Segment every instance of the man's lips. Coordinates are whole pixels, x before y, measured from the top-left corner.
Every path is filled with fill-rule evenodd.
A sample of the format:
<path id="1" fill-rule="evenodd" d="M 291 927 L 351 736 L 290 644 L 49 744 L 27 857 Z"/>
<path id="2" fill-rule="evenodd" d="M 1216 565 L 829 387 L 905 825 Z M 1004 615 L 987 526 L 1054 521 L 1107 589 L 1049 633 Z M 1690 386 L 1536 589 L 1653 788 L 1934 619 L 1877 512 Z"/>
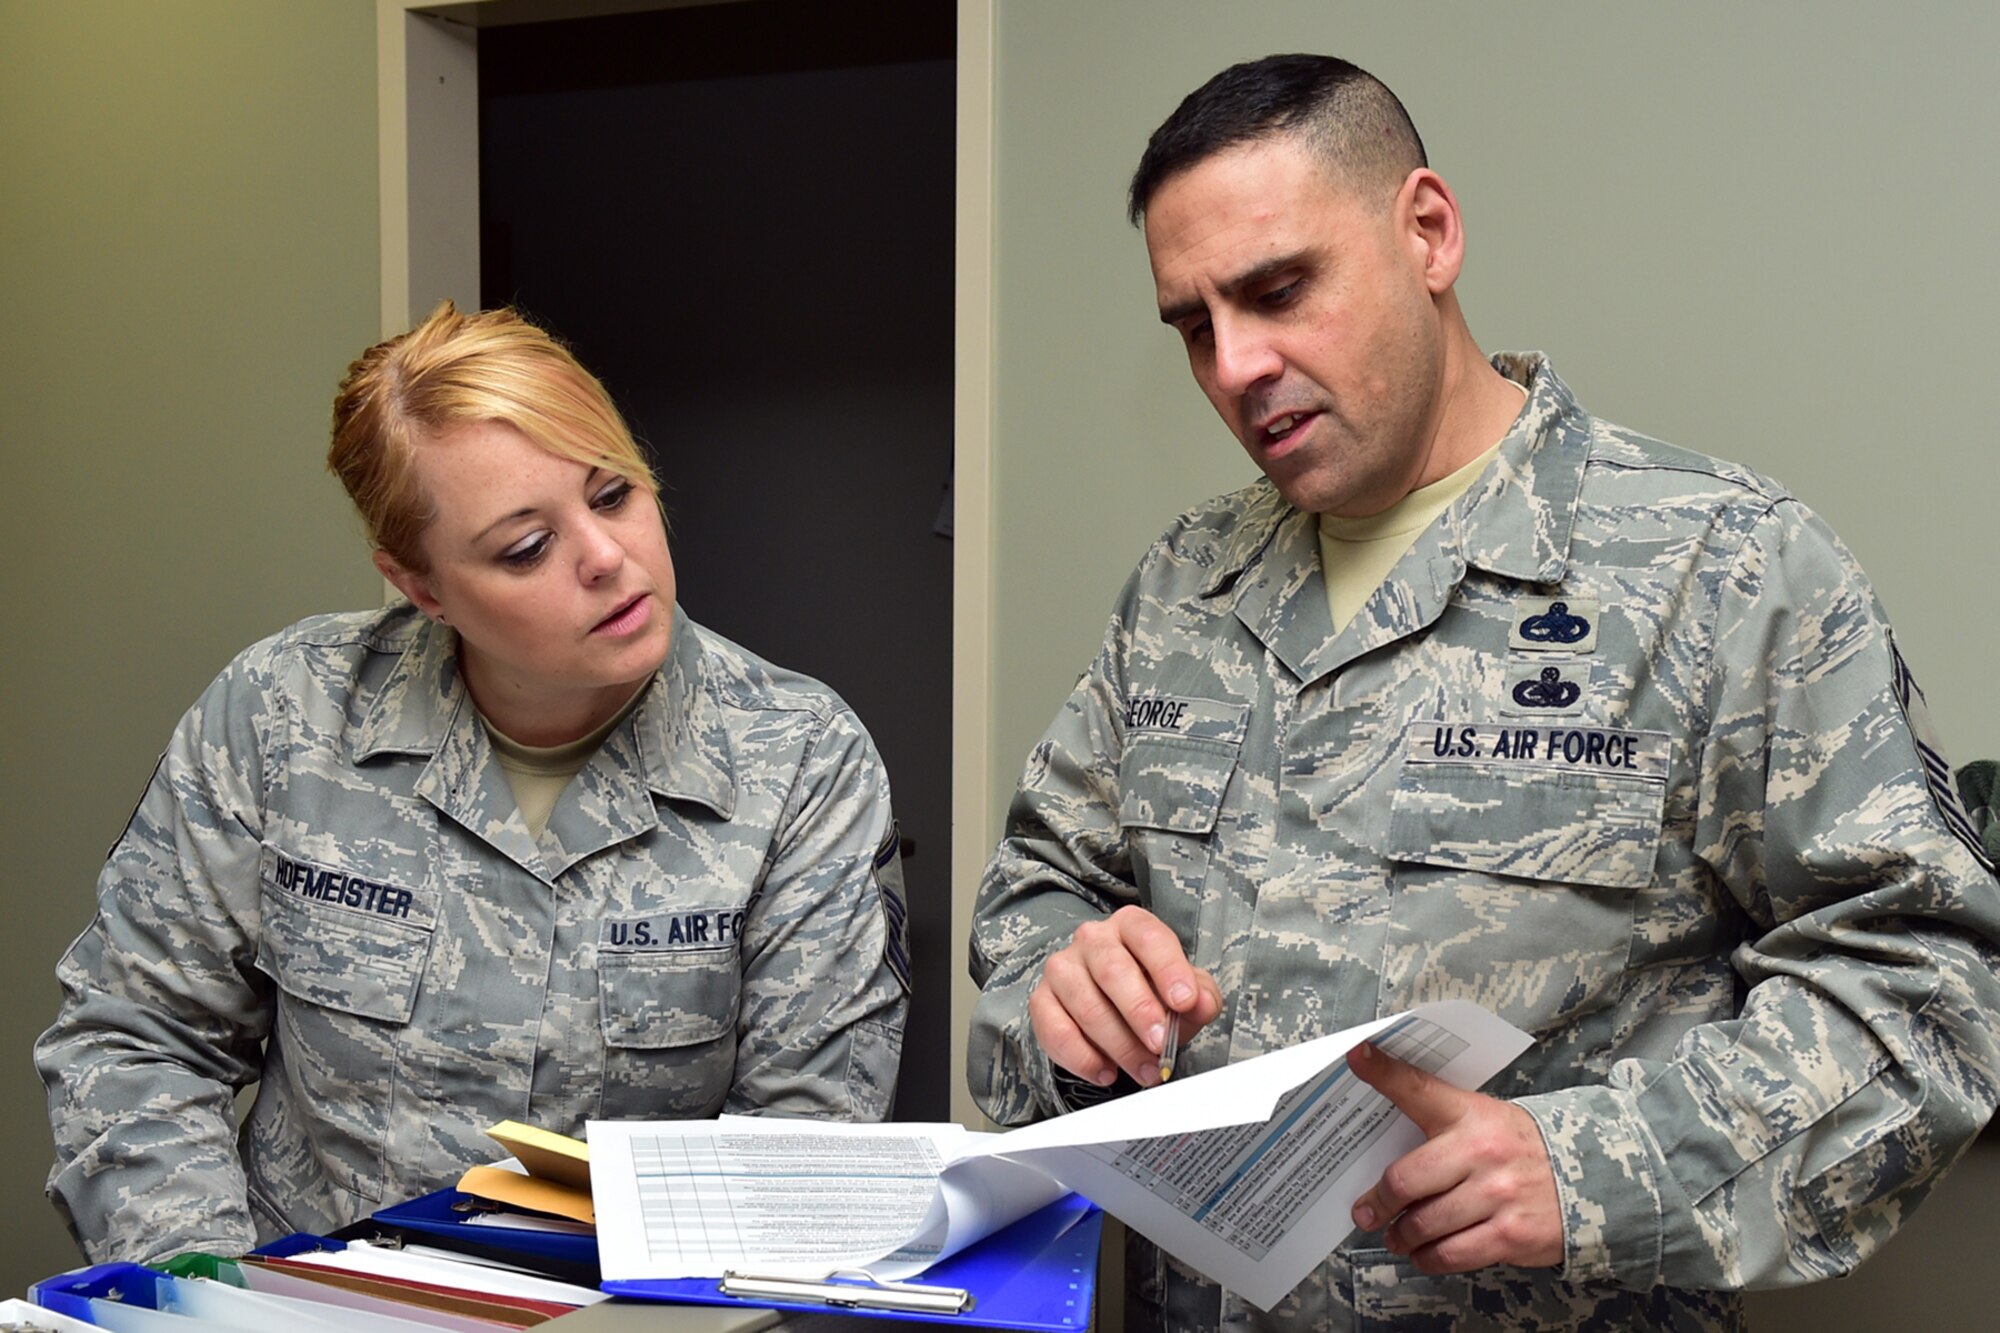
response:
<path id="1" fill-rule="evenodd" d="M 1250 439 L 1254 447 L 1267 454 L 1281 454 L 1289 449 L 1317 417 L 1319 413 L 1308 408 L 1274 413 L 1262 417 L 1250 435 Z"/>

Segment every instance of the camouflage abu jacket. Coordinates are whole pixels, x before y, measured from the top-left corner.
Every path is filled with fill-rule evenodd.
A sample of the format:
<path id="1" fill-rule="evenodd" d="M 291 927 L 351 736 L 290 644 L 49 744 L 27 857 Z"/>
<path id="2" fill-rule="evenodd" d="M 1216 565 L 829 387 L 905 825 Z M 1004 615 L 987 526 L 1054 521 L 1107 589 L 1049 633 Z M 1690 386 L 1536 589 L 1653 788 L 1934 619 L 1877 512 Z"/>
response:
<path id="1" fill-rule="evenodd" d="M 578 1134 L 586 1118 L 697 1117 L 747 1110 L 877 1121 L 888 1113 L 898 1065 L 908 977 L 900 874 L 886 778 L 869 737 L 847 707 L 820 683 L 770 665 L 676 613 L 672 651 L 646 696 L 564 791 L 539 846 L 530 837 L 455 666 L 455 636 L 401 605 L 381 612 L 312 618 L 243 652 L 185 716 L 99 882 L 97 916 L 59 965 L 64 1006 L 36 1047 L 58 1147 L 48 1191 L 93 1259 L 154 1259 L 197 1248 L 228 1254 L 294 1230 L 324 1232 L 392 1202 L 453 1183 L 464 1166 L 500 1155 L 481 1130 L 503 1116 Z M 255 1082 L 256 1099 L 238 1141 L 233 1092 Z"/>
<path id="2" fill-rule="evenodd" d="M 1974 848 L 1890 632 L 1861 573 L 1822 522 L 1766 479 L 1593 420 L 1538 356 L 1501 356 L 1495 363 L 1532 393 L 1490 470 L 1411 549 L 1351 625 L 1332 634 L 1312 520 L 1261 483 L 1192 510 L 1149 551 L 1122 594 L 1101 651 L 1030 760 L 976 905 L 970 969 L 982 989 L 967 1060 L 975 1099 L 998 1122 L 1018 1125 L 1066 1108 L 1025 1008 L 1043 960 L 1085 920 L 1135 902 L 1160 915 L 1219 981 L 1226 1009 L 1181 1052 L 1180 1071 L 1199 1072 L 1446 996 L 1472 998 L 1535 1036 L 1537 1045 L 1485 1090 L 1520 1102 L 1541 1125 L 1567 1216 L 1566 1264 L 1432 1279 L 1356 1235 L 1269 1316 L 1223 1294 L 1133 1236 L 1133 1314 L 1144 1326 L 1361 1328 L 1409 1317 L 1426 1328 L 1733 1327 L 1741 1303 L 1726 1291 L 1844 1273 L 1876 1248 L 1972 1137 L 1995 1105 L 2000 893 Z"/>

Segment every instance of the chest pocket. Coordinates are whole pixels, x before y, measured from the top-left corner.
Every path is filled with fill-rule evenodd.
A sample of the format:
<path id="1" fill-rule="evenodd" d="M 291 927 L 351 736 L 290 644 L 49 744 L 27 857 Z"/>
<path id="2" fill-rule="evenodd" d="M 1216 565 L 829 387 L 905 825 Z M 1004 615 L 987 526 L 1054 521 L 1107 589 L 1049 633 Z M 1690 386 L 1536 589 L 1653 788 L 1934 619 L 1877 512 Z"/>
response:
<path id="1" fill-rule="evenodd" d="M 1247 706 L 1210 700 L 1156 697 L 1129 702 L 1127 731 L 1119 768 L 1119 824 L 1127 835 L 1136 880 L 1147 890 L 1146 905 L 1171 923 L 1178 921 L 1199 903 L 1209 868 L 1211 841 L 1228 787 L 1239 764 Z"/>
<path id="2" fill-rule="evenodd" d="M 666 1050 L 715 1041 L 733 1032 L 738 1016 L 741 976 L 737 949 L 719 948 L 628 951 L 599 948 L 598 964 L 603 1036 L 608 1047 L 636 1050 Z"/>
<path id="3" fill-rule="evenodd" d="M 1122 827 L 1203 836 L 1212 832 L 1230 779 L 1239 761 L 1248 705 L 1176 696 L 1143 696 L 1128 700 L 1125 717 L 1127 730 L 1119 771 L 1120 793 L 1119 822 Z"/>
<path id="4" fill-rule="evenodd" d="M 1385 933 L 1379 1002 L 1385 1014 L 1448 995 L 1473 999 L 1522 1029 L 1535 1033 L 1584 1021 L 1621 1027 L 1620 1006 L 1636 983 L 1631 975 L 1642 912 L 1662 839 L 1668 740 L 1666 734 L 1557 726 L 1456 725 L 1426 721 L 1407 727 L 1384 851 L 1390 857 L 1393 907 Z M 1540 1090 L 1545 1076 L 1573 1084 L 1575 1070 L 1520 1060 L 1489 1091 L 1504 1097 Z M 1582 1049 L 1603 1049 L 1611 1038 L 1571 1030 Z"/>
<path id="5" fill-rule="evenodd" d="M 436 907 L 426 890 L 378 881 L 334 867 L 315 865 L 268 847 L 263 852 L 260 894 L 262 925 L 258 939 L 257 964 L 288 996 L 319 1008 L 395 1025 L 408 1024 L 428 958 L 436 919 Z"/>
<path id="6" fill-rule="evenodd" d="M 1668 766 L 1669 737 L 1663 732 L 1622 731 L 1591 727 L 1462 725 L 1424 721 L 1406 728 L 1398 785 L 1392 797 L 1387 853 L 1392 860 L 1532 880 L 1640 890 L 1651 883 L 1660 843 Z"/>
<path id="7" fill-rule="evenodd" d="M 622 948 L 600 946 L 597 956 L 601 1022 L 605 1051 L 599 1113 L 601 1118 L 653 1117 L 704 1118 L 723 1110 L 733 1083 L 738 1052 L 736 1031 L 741 1003 L 741 959 L 734 943 L 725 947 Z"/>

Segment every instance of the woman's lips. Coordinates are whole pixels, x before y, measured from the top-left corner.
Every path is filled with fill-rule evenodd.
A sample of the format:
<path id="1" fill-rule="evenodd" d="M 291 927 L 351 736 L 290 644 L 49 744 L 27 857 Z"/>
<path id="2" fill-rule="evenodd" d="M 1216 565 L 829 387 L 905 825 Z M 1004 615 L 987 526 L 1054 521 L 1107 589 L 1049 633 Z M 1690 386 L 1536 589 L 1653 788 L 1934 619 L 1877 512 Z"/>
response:
<path id="1" fill-rule="evenodd" d="M 591 633 L 622 637 L 641 628 L 649 617 L 651 601 L 650 594 L 641 594 L 621 605 L 618 609 L 595 625 Z"/>

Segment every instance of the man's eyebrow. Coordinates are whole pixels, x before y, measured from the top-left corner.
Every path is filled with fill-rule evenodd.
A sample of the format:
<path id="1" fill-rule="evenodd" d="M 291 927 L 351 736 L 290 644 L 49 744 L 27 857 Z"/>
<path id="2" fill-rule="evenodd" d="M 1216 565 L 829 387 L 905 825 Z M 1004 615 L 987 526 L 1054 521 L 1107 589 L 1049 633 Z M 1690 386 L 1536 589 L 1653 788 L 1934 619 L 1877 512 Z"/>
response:
<path id="1" fill-rule="evenodd" d="M 1269 258 L 1218 285 L 1218 294 L 1231 297 L 1244 288 L 1254 286 L 1302 263 L 1305 257 L 1302 251 Z M 1197 298 L 1161 308 L 1160 319 L 1163 324 L 1174 325 L 1205 310 L 1205 302 Z"/>

